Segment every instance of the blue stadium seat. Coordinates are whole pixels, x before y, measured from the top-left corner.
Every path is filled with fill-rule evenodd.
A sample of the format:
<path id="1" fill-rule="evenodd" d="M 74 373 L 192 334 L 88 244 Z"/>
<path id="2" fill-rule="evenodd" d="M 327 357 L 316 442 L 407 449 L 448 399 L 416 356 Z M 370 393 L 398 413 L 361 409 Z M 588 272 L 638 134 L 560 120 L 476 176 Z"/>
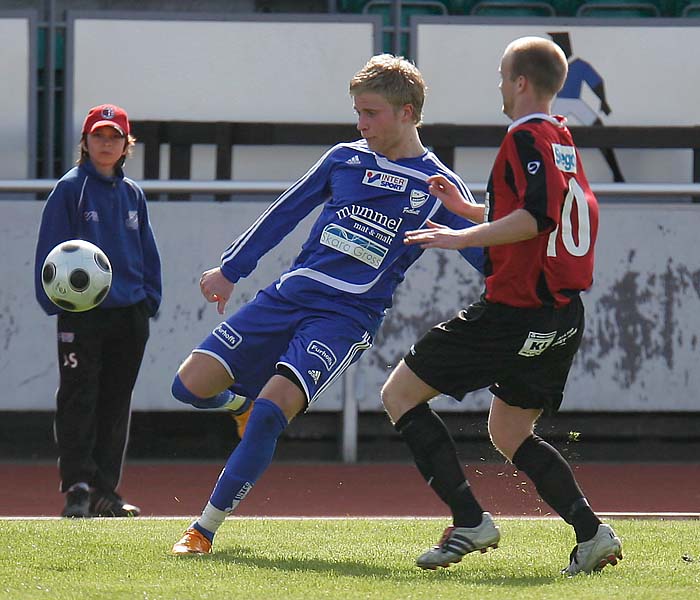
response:
<path id="1" fill-rule="evenodd" d="M 587 0 L 577 9 L 576 16 L 579 17 L 629 18 L 644 17 L 660 17 L 660 11 L 658 7 L 651 2 L 628 2 L 616 0 Z"/>
<path id="2" fill-rule="evenodd" d="M 550 3 L 539 0 L 483 0 L 474 5 L 471 10 L 470 14 L 477 16 L 523 16 L 552 17 L 556 14 L 555 10 Z"/>

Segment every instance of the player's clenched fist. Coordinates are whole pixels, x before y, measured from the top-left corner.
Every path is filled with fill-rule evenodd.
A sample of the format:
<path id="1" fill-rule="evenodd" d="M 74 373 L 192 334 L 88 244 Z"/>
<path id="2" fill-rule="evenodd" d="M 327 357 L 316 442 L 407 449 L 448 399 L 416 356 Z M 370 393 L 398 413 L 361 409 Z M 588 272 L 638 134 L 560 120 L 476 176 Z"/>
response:
<path id="1" fill-rule="evenodd" d="M 465 205 L 469 204 L 459 191 L 456 185 L 443 175 L 433 175 L 427 179 L 429 186 L 428 190 L 430 194 L 438 198 L 448 210 L 456 214 L 460 214 L 463 212 Z"/>
<path id="2" fill-rule="evenodd" d="M 219 314 L 223 314 L 226 305 L 234 289 L 234 284 L 223 275 L 219 267 L 205 271 L 200 278 L 200 289 L 202 294 L 207 301 L 211 303 L 217 302 L 217 310 Z"/>

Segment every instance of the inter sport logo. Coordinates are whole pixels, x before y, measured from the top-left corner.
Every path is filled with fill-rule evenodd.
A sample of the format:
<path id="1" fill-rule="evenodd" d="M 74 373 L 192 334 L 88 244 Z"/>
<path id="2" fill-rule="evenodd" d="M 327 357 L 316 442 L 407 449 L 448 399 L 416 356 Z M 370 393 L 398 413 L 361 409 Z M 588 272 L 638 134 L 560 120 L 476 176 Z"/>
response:
<path id="1" fill-rule="evenodd" d="M 397 192 L 404 192 L 408 183 L 408 179 L 388 173 L 368 169 L 365 173 L 362 184 Z"/>

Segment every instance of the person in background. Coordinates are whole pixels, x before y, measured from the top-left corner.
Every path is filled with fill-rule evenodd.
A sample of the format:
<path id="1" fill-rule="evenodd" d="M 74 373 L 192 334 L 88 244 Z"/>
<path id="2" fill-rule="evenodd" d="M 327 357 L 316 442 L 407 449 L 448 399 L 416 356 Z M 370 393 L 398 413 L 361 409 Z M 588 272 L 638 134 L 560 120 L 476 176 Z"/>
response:
<path id="1" fill-rule="evenodd" d="M 496 448 L 534 483 L 540 496 L 574 529 L 577 543 L 563 572 L 572 575 L 596 571 L 622 558 L 621 542 L 609 525 L 603 524 L 591 508 L 566 460 L 556 449 L 533 432 L 541 413 L 553 414 L 560 408 L 566 379 L 584 332 L 584 310 L 580 294 L 592 284 L 599 207 L 588 183 L 580 158 L 564 119 L 550 114 L 552 101 L 566 79 L 567 57 L 554 42 L 533 36 L 514 40 L 506 49 L 500 64 L 503 112 L 513 120 L 499 150 L 487 186 L 484 223 L 458 230 L 429 221 L 424 228 L 406 233 L 405 241 L 410 247 L 458 249 L 485 247 L 485 289 L 481 299 L 447 322 L 437 325 L 413 346 L 390 375 L 381 393 L 388 415 L 411 450 L 420 473 L 452 512 L 453 525 L 447 528 L 438 544 L 418 557 L 417 566 L 430 570 L 459 562 L 468 553 L 496 548 L 501 532 L 473 494 L 457 456 L 454 442 L 442 420 L 427 403 L 440 392 L 461 400 L 467 392 L 488 387 L 493 394 L 488 423 L 490 437 Z M 473 220 L 477 217 L 475 206 L 447 179 L 437 174 L 429 179 L 429 193 L 438 197 L 449 210 Z"/>
<path id="2" fill-rule="evenodd" d="M 59 455 L 60 491 L 65 494 L 64 517 L 120 516 L 138 516 L 141 509 L 125 502 L 117 492 L 128 439 L 132 394 L 149 334 L 149 321 L 157 312 L 161 299 L 161 262 L 149 219 L 144 191 L 133 181 L 125 177 L 122 167 L 135 142 L 125 109 L 111 104 L 104 104 L 91 108 L 83 122 L 78 163 L 57 182 L 43 209 L 35 257 L 35 287 L 37 300 L 47 315 L 57 315 L 59 384 L 56 396 L 55 435 Z M 111 289 L 102 303 L 92 310 L 78 313 L 64 311 L 49 300 L 42 287 L 41 272 L 45 258 L 56 245 L 69 239 L 82 239 L 97 245 L 109 257 L 113 272 Z"/>

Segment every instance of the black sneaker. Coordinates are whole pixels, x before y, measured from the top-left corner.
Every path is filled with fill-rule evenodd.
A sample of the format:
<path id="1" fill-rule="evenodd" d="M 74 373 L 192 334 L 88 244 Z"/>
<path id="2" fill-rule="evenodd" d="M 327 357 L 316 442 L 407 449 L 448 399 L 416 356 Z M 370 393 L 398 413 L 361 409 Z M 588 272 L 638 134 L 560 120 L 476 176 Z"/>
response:
<path id="1" fill-rule="evenodd" d="M 136 517 L 140 515 L 141 511 L 139 507 L 124 502 L 122 498 L 114 492 L 105 492 L 94 490 L 91 495 L 90 500 L 90 515 L 97 517 Z"/>
<path id="2" fill-rule="evenodd" d="M 68 491 L 66 494 L 66 502 L 61 514 L 62 517 L 71 518 L 84 518 L 90 516 L 90 495 L 87 489 L 82 487 L 78 487 Z"/>

